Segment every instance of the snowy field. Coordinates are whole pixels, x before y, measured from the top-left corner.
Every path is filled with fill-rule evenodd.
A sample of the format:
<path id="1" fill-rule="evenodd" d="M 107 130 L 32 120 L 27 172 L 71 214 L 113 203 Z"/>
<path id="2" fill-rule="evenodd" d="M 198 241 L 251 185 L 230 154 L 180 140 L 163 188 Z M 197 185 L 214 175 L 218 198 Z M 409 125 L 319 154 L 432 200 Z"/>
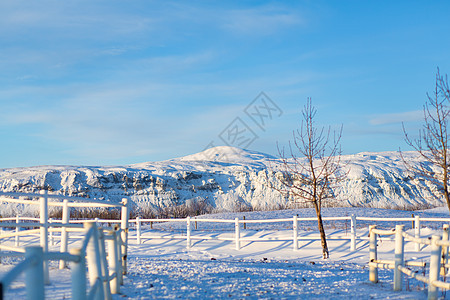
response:
<path id="1" fill-rule="evenodd" d="M 114 295 L 113 299 L 315 299 L 426 299 L 426 291 L 423 284 L 411 279 L 404 279 L 404 291 L 394 292 L 392 288 L 393 270 L 379 270 L 380 284 L 369 283 L 367 263 L 369 259 L 367 240 L 357 240 L 357 250 L 351 252 L 349 240 L 329 240 L 330 259 L 322 261 L 320 241 L 300 240 L 298 251 L 293 251 L 292 241 L 241 242 L 241 249 L 236 251 L 234 241 L 212 240 L 194 240 L 189 251 L 186 247 L 186 239 L 143 239 L 140 245 L 136 244 L 135 231 L 131 229 L 128 262 L 128 274 L 124 279 L 125 285 L 121 287 L 121 295 Z M 70 299 L 70 270 L 57 270 L 57 262 L 51 262 L 50 267 L 51 285 L 46 287 L 46 295 L 48 299 Z M 270 224 L 250 224 L 246 230 L 241 229 L 241 237 L 270 237 L 279 238 L 292 236 L 292 225 L 288 223 L 274 223 Z M 203 216 L 201 217 L 234 219 L 236 217 L 250 219 L 269 219 L 291 217 L 294 213 L 301 217 L 312 216 L 312 211 L 303 209 L 286 211 L 233 213 Z M 324 216 L 342 216 L 354 214 L 361 216 L 410 217 L 412 212 L 378 209 L 335 208 L 324 210 Z M 153 231 L 147 225 L 142 236 L 175 235 L 182 235 L 185 223 L 161 223 L 153 225 Z M 196 231 L 192 231 L 192 236 L 233 237 L 232 227 L 220 226 L 201 223 Z M 334 234 L 342 235 L 349 234 L 349 225 L 344 221 L 326 222 L 327 233 L 330 237 Z M 405 247 L 405 259 L 427 260 L 430 249 L 426 248 L 416 253 L 412 244 L 407 243 Z M 5 299 L 23 299 L 25 295 L 22 276 L 8 291 Z M 393 241 L 380 241 L 378 251 L 379 259 L 394 259 Z M 300 222 L 299 233 L 300 237 L 317 236 L 314 222 Z M 436 209 L 413 213 L 425 217 L 449 217 L 447 209 Z M 443 225 L 423 223 L 422 235 L 430 235 Z M 0 273 L 3 274 L 11 268 L 16 259 L 3 258 Z M 360 222 L 357 227 L 358 236 L 367 237 L 367 224 Z M 378 223 L 387 228 L 393 227 L 396 223 L 390 222 Z M 38 237 L 27 239 L 26 244 L 38 243 Z M 411 222 L 407 222 L 404 229 L 411 233 Z M 58 251 L 58 240 L 51 250 Z M 75 237 L 71 242 L 72 248 L 77 242 Z M 419 272 L 425 271 L 419 268 Z"/>

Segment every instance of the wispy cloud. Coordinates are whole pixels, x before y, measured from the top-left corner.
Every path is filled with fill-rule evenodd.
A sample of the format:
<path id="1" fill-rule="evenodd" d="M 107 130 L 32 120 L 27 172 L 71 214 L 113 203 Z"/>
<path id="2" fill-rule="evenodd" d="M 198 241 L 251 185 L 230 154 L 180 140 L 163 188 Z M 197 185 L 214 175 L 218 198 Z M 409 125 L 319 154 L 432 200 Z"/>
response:
<path id="1" fill-rule="evenodd" d="M 285 10 L 279 7 L 258 7 L 258 8 L 234 10 L 228 11 L 223 18 L 223 22 L 222 26 L 224 29 L 240 35 L 263 36 L 279 33 L 279 31 L 293 26 L 301 25 L 305 25 L 306 20 L 295 13 L 291 11 Z"/>
<path id="2" fill-rule="evenodd" d="M 371 102 L 380 96 L 380 89 L 388 93 L 394 89 L 405 99 L 428 89 L 420 84 L 426 71 L 420 67 L 429 63 L 412 64 L 420 57 L 445 57 L 445 45 L 436 49 L 420 48 L 429 43 L 430 34 L 418 39 L 420 34 L 414 30 L 410 45 L 393 33 L 391 25 L 397 24 L 403 8 L 399 6 L 389 23 L 373 27 L 366 14 L 375 20 L 379 17 L 364 4 L 355 5 L 356 13 L 343 4 L 318 4 L 312 1 L 289 2 L 245 1 L 169 1 L 137 0 L 132 2 L 102 1 L 9 0 L 0 2 L 0 124 L 1 138 L 27 145 L 20 156 L 12 147 L 0 163 L 13 164 L 13 156 L 19 162 L 24 156 L 36 158 L 36 163 L 47 163 L 38 157 L 65 160 L 104 162 L 106 157 L 127 163 L 127 158 L 152 153 L 152 157 L 139 160 L 169 157 L 197 151 L 224 129 L 260 91 L 265 91 L 285 112 L 278 128 L 289 135 L 298 124 L 298 115 L 306 97 L 311 96 L 325 124 L 344 123 L 344 135 L 357 136 L 359 145 L 364 145 L 376 135 L 383 136 L 402 130 L 399 123 L 422 120 L 422 111 L 413 111 L 388 114 L 368 115 L 374 107 L 372 102 L 358 103 L 361 90 L 372 95 Z M 414 109 L 398 100 L 395 106 L 387 101 L 378 104 L 388 112 Z M 388 34 L 395 38 L 367 43 L 367 28 L 380 38 Z M 399 68 L 406 65 L 398 83 L 389 71 L 394 63 Z M 353 135 L 347 122 L 356 118 L 355 130 L 366 129 L 371 132 Z M 392 48 L 405 49 L 400 56 L 393 55 Z M 41 141 L 49 148 L 39 149 Z M 400 22 L 409 30 L 408 22 Z M 446 28 L 433 25 L 427 28 Z M 448 20 L 442 17 L 433 20 Z M 403 21 L 414 19 L 403 17 Z"/>
<path id="3" fill-rule="evenodd" d="M 406 122 L 413 122 L 423 120 L 423 111 L 419 110 L 415 110 L 417 111 L 411 111 L 398 113 L 382 114 L 374 116 L 368 121 L 372 125 L 383 125 L 399 123 Z"/>
<path id="4" fill-rule="evenodd" d="M 70 156 L 80 158 L 85 161 L 94 159 L 111 160 L 123 159 L 124 157 L 149 156 L 156 153 L 163 157 L 168 148 L 174 149 L 178 148 L 181 153 L 186 153 L 187 144 L 194 140 L 198 141 L 200 136 L 214 136 L 219 130 L 210 130 L 216 126 L 225 126 L 225 122 L 233 117 L 217 109 L 217 105 L 196 110 L 182 103 L 181 113 L 171 107 L 177 106 L 177 99 L 160 101 L 168 96 L 166 90 L 174 90 L 187 91 L 189 87 L 152 84 L 146 85 L 138 83 L 132 85 L 110 86 L 112 85 L 86 86 L 76 91 L 77 87 L 71 87 L 64 98 L 56 101 L 42 100 L 23 100 L 12 105 L 5 103 L 0 103 L 0 128 L 27 128 L 28 135 L 37 137 L 40 141 L 60 145 Z M 40 94 L 49 93 L 52 88 L 44 92 L 42 88 L 38 90 Z M 205 123 L 215 123 L 219 125 L 205 126 Z M 19 95 L 16 90 L 9 93 Z M 227 109 L 232 115 L 233 108 Z M 33 89 L 27 92 L 33 93 Z"/>
<path id="5" fill-rule="evenodd" d="M 218 56 L 214 51 L 208 50 L 202 50 L 198 52 L 186 53 L 182 55 L 161 55 L 135 60 L 127 71 L 134 73 L 137 69 L 137 72 L 144 72 L 147 74 L 152 74 L 159 77 L 163 76 L 176 74 L 181 71 L 200 69 L 207 64 L 213 63 Z"/>
<path id="6" fill-rule="evenodd" d="M 112 6 L 108 5 L 103 6 L 87 1 L 68 2 L 42 1 L 39 3 L 33 3 L 17 0 L 19 1 L 3 1 L 0 4 L 0 27 L 11 29 L 0 32 L 1 37 L 7 35 L 11 36 L 21 31 L 25 33 L 28 31 L 40 33 L 33 38 L 40 38 L 51 39 L 55 37 L 62 37 L 64 39 L 79 38 L 78 34 L 82 32 L 84 39 L 94 38 L 104 40 L 120 36 L 124 37 L 152 29 L 152 25 L 160 19 L 159 17 L 150 17 L 143 14 L 137 14 L 130 10 L 122 9 L 116 5 Z"/>

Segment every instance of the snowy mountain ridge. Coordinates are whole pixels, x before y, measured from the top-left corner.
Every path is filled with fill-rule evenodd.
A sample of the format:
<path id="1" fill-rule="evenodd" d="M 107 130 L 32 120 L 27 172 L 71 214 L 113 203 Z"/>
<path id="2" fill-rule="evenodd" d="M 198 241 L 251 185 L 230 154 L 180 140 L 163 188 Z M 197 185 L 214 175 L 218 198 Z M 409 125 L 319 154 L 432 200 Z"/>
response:
<path id="1" fill-rule="evenodd" d="M 199 153 L 160 162 L 149 162 L 123 166 L 46 166 L 19 168 L 0 169 L 0 189 L 5 192 L 19 191 L 24 192 L 34 192 L 41 189 L 46 189 L 53 193 L 68 195 L 103 199 L 107 201 L 118 201 L 124 197 L 130 197 L 134 204 L 143 209 L 160 208 L 202 201 L 208 203 L 217 211 L 228 211 L 246 209 L 272 209 L 285 206 L 285 199 L 276 191 L 270 188 L 268 181 L 277 184 L 271 171 L 281 162 L 277 158 L 263 153 L 225 146 L 208 149 Z M 360 154 L 342 156 L 342 161 L 348 173 L 345 180 L 335 191 L 338 206 L 357 206 L 386 208 L 399 207 L 414 207 L 422 205 L 440 206 L 444 204 L 438 193 L 438 188 L 434 183 L 420 178 L 416 178 L 406 171 L 398 152 L 385 152 L 375 153 L 365 152 Z M 403 154 L 413 163 L 419 162 L 420 158 L 413 152 L 407 152 Z"/>

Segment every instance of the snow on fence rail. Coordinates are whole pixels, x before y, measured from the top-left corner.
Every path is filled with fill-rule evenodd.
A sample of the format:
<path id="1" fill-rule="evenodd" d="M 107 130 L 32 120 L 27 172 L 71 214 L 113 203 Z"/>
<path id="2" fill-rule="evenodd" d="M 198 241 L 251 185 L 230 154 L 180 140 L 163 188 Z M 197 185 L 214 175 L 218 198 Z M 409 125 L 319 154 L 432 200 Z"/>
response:
<path id="1" fill-rule="evenodd" d="M 449 225 L 444 223 L 442 238 L 438 235 L 434 235 L 430 238 L 422 238 L 408 234 L 403 229 L 404 225 L 396 225 L 395 230 L 378 230 L 375 225 L 369 226 L 369 280 L 374 283 L 378 283 L 378 268 L 388 268 L 394 270 L 394 291 L 402 291 L 402 282 L 403 274 L 425 283 L 428 284 L 428 299 L 438 299 L 438 288 L 446 289 L 450 289 L 450 283 L 438 280 L 440 276 L 446 276 L 446 268 L 450 267 L 448 263 L 449 249 L 450 245 L 449 238 Z M 431 250 L 429 264 L 429 277 L 418 274 L 407 267 L 411 266 L 420 267 L 425 267 L 427 263 L 414 261 L 405 261 L 404 256 L 404 250 L 405 240 L 414 243 L 420 247 L 420 245 L 431 245 Z M 395 241 L 394 260 L 378 260 L 377 253 L 377 235 L 395 235 Z"/>
<path id="2" fill-rule="evenodd" d="M 86 299 L 86 266 L 83 267 L 85 256 L 87 256 L 91 290 L 88 295 L 88 299 L 111 299 L 111 291 L 118 293 L 118 283 L 123 284 L 122 274 L 126 274 L 127 266 L 128 225 L 129 217 L 128 201 L 125 197 L 121 203 L 111 204 L 90 199 L 57 195 L 51 195 L 46 190 L 38 194 L 16 193 L 0 193 L 0 202 L 11 202 L 32 205 L 40 205 L 39 219 L 18 217 L 14 218 L 5 218 L 1 220 L 10 221 L 15 219 L 15 223 L 9 222 L 0 222 L 0 228 L 7 227 L 16 227 L 16 233 L 0 234 L 0 243 L 3 238 L 16 237 L 16 243 L 15 247 L 0 245 L 0 249 L 14 251 L 10 253 L 1 253 L 0 256 L 18 256 L 25 255 L 25 260 L 10 271 L 2 280 L 0 286 L 0 296 L 2 300 L 6 288 L 18 275 L 26 270 L 26 278 L 27 298 L 32 299 L 43 299 L 44 284 L 50 284 L 49 277 L 48 260 L 55 259 L 60 261 L 60 269 L 65 268 L 67 260 L 75 264 L 72 268 L 72 284 L 77 285 L 73 289 L 73 299 Z M 117 225 L 114 230 L 109 230 L 107 235 L 103 234 L 103 229 L 97 229 L 96 221 L 85 222 L 84 227 L 87 228 L 82 249 L 71 249 L 68 253 L 68 231 L 82 231 L 83 225 L 77 224 L 70 224 L 69 220 L 70 212 L 69 207 L 121 207 L 120 231 Z M 17 237 L 40 233 L 40 247 L 28 247 L 24 249 L 18 247 L 19 241 Z M 48 232 L 61 231 L 61 252 L 48 252 Z M 50 222 L 48 215 L 48 206 L 63 206 L 61 222 Z M 108 265 L 106 261 L 105 239 L 108 240 L 109 267 L 115 271 L 108 273 Z M 33 229 L 20 232 L 20 227 L 39 227 L 39 229 Z M 17 197 L 39 198 L 39 201 L 25 200 Z M 39 223 L 21 223 L 20 220 L 39 221 Z M 63 200 L 63 202 L 48 202 L 49 198 Z M 76 201 L 83 201 L 83 203 L 69 202 L 69 200 Z"/>

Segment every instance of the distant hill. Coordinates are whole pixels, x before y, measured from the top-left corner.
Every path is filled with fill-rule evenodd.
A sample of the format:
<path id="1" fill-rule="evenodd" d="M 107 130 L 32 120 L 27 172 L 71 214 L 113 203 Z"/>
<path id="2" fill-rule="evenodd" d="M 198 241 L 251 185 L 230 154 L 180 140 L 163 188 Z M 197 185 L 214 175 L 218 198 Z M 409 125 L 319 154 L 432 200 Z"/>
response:
<path id="1" fill-rule="evenodd" d="M 275 180 L 267 168 L 275 169 L 280 162 L 277 158 L 263 153 L 224 146 L 212 148 L 196 154 L 160 162 L 148 162 L 125 166 L 46 166 L 19 168 L 0 169 L 0 187 L 2 191 L 15 191 L 30 192 L 46 189 L 54 193 L 103 199 L 107 201 L 119 201 L 124 197 L 130 197 L 135 205 L 143 209 L 153 209 L 200 202 L 206 203 L 217 211 L 227 211 L 247 209 L 275 209 L 284 206 L 285 200 L 278 192 L 271 189 L 266 182 Z M 428 205 L 435 206 L 445 205 L 442 199 L 438 196 L 438 187 L 429 181 L 411 176 L 405 169 L 398 153 L 394 152 L 368 153 L 342 156 L 343 163 L 348 171 L 347 179 L 335 191 L 337 202 L 332 205 L 389 208 L 399 207 L 404 208 Z M 406 152 L 406 156 L 413 164 L 421 159 L 414 153 Z"/>

